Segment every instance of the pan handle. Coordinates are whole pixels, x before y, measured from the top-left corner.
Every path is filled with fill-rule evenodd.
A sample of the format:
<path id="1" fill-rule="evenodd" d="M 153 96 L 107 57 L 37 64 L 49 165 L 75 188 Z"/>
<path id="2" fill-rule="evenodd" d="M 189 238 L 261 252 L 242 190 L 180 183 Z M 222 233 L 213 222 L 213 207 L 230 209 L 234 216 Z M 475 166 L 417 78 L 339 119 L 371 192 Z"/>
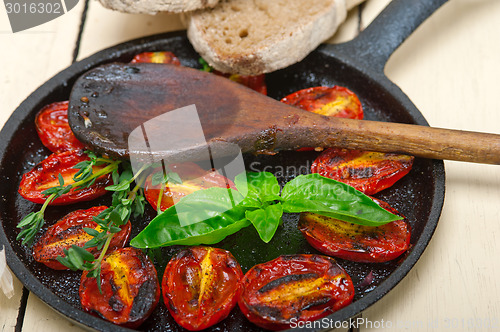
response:
<path id="1" fill-rule="evenodd" d="M 325 45 L 324 51 L 346 60 L 346 62 L 356 62 L 356 64 L 382 74 L 387 61 L 391 55 L 416 28 L 435 11 L 448 0 L 393 0 L 375 19 L 371 24 L 354 39 L 346 43 L 334 45 Z"/>

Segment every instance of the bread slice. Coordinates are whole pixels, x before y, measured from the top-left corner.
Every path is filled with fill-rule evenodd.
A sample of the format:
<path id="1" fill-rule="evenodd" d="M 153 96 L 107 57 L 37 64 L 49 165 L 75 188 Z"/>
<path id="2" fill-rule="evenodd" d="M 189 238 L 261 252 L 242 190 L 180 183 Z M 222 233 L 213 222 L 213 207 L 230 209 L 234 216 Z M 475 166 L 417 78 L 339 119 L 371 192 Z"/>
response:
<path id="1" fill-rule="evenodd" d="M 346 0 L 221 0 L 217 6 L 211 9 L 191 13 L 186 17 L 188 38 L 197 52 L 213 67 L 219 71 L 235 73 L 246 75 L 254 75 L 274 71 L 288 66 L 301 60 L 321 43 L 333 35 L 339 25 L 345 20 L 347 11 Z M 363 0 L 347 0 L 351 7 Z"/>
<path id="2" fill-rule="evenodd" d="M 99 0 L 104 7 L 115 10 L 128 13 L 134 13 L 155 14 L 158 12 L 165 12 L 180 13 L 200 9 L 214 7 L 220 0 Z"/>

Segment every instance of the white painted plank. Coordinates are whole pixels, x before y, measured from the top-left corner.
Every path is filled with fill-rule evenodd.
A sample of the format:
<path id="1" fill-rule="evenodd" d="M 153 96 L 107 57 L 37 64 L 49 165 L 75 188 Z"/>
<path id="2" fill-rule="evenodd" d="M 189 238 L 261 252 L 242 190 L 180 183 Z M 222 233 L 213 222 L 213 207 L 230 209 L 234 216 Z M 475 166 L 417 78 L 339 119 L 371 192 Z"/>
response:
<path id="1" fill-rule="evenodd" d="M 75 324 L 48 306 L 36 296 L 31 293 L 28 302 L 27 310 L 23 326 L 23 331 L 39 331 L 62 332 L 72 331 L 73 332 L 82 332 L 87 330 Z"/>
<path id="2" fill-rule="evenodd" d="M 105 8 L 97 1 L 90 1 L 89 5 L 89 9 L 81 44 L 79 59 L 82 59 L 104 49 L 123 42 L 141 37 L 166 32 L 185 29 L 179 16 L 166 13 L 159 13 L 155 15 L 135 14 L 130 14 L 113 11 Z"/>
<path id="3" fill-rule="evenodd" d="M 37 27 L 15 34 L 11 31 L 6 11 L 0 9 L 0 43 L 2 50 L 0 54 L 0 61 L 2 65 L 0 71 L 0 127 L 2 127 L 12 112 L 27 96 L 48 79 L 64 68 L 71 64 L 74 46 L 77 36 L 81 13 L 83 9 L 83 1 L 80 1 L 79 5 L 66 14 L 52 21 Z M 15 289 L 15 296 L 9 300 L 0 293 L 0 331 L 13 331 L 15 327 L 22 293 L 22 285 L 16 277 L 14 281 Z M 26 311 L 25 326 L 25 331 L 42 331 L 40 323 L 49 319 L 50 315 L 44 315 L 44 310 L 52 311 L 45 304 L 32 301 L 31 294 Z M 50 327 L 42 330 L 59 331 L 68 331 L 54 320 Z"/>
<path id="4" fill-rule="evenodd" d="M 394 290 L 364 313 L 365 318 L 373 322 L 393 322 L 390 331 L 488 331 L 500 329 L 500 288 L 496 278 L 500 272 L 500 265 L 497 258 L 500 253 L 500 246 L 496 240 L 500 234 L 499 212 L 500 186 L 500 169 L 496 166 L 446 162 L 447 182 L 445 206 L 436 232 L 424 255 L 407 277 Z M 499 133 L 500 116 L 497 100 L 500 72 L 498 57 L 500 50 L 500 1 L 480 1 L 454 0 L 446 4 L 417 30 L 390 59 L 385 72 L 414 102 L 428 120 L 432 126 Z M 381 7 L 379 1 L 370 2 L 365 14 L 368 19 Z M 375 327 L 361 330 L 376 331 Z"/>

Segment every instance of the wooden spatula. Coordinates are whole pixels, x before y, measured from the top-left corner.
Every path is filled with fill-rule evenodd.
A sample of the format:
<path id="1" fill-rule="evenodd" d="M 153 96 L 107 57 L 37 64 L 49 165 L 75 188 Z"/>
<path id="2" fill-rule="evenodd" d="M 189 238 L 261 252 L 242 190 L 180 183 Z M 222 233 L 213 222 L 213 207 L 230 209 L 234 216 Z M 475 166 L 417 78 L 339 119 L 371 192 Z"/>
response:
<path id="1" fill-rule="evenodd" d="M 422 126 L 372 121 L 343 119 L 323 116 L 289 106 L 218 76 L 189 68 L 170 65 L 160 66 L 153 64 L 108 64 L 89 71 L 77 80 L 73 88 L 70 99 L 69 118 L 70 125 L 77 138 L 96 151 L 120 158 L 128 158 L 131 153 L 138 155 L 152 155 L 157 159 L 172 157 L 182 159 L 188 155 L 195 158 L 198 150 L 206 151 L 206 147 L 192 146 L 179 149 L 151 149 L 147 140 L 143 150 L 129 151 L 129 134 L 135 130 L 144 130 L 144 123 L 177 109 L 194 104 L 197 110 L 204 137 L 209 145 L 216 147 L 226 142 L 237 144 L 243 152 L 264 153 L 308 147 L 334 147 L 409 154 L 419 157 L 494 164 L 500 164 L 500 135 L 433 128 Z M 162 125 L 148 127 L 147 137 L 158 139 L 172 137 Z M 187 137 L 197 135 L 195 127 L 177 122 L 176 136 L 183 135 Z"/>

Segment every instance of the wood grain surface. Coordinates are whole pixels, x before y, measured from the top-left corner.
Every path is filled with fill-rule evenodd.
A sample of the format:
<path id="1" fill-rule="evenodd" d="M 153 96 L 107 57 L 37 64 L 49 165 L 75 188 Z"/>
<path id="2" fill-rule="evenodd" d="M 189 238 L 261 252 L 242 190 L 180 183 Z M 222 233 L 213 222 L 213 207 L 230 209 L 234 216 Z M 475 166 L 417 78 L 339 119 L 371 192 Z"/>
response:
<path id="1" fill-rule="evenodd" d="M 500 244 L 496 241 L 500 236 L 500 168 L 496 166 L 451 162 L 446 162 L 446 200 L 438 227 L 430 244 L 417 264 L 403 281 L 387 295 L 363 313 L 361 331 L 500 331 L 500 286 L 496 279 L 500 272 Z M 446 4 L 417 30 L 391 57 L 386 68 L 386 73 L 412 100 L 433 127 L 500 133 L 500 109 L 497 102 L 500 85 L 500 0 L 453 0 Z M 80 43 L 77 37 L 85 4 L 82 0 L 75 9 L 55 20 L 35 28 L 14 34 L 10 30 L 6 13 L 0 9 L 0 64 L 0 127 L 4 123 L 18 104 L 40 85 L 73 61 L 75 46 L 80 48 L 75 58 L 81 59 L 100 50 L 127 40 L 156 33 L 182 29 L 181 21 L 177 15 L 161 14 L 154 16 L 122 14 L 105 9 L 96 1 L 89 1 Z M 8 300 L 0 293 L 0 331 L 79 331 L 82 330 L 52 310 L 33 295 L 27 296 L 26 305 L 22 302 L 23 286 L 15 280 L 15 297 Z M 389 1 L 385 0 L 368 0 L 361 8 L 352 10 L 346 23 L 329 42 L 340 42 L 348 40 L 357 34 L 358 27 L 364 28 Z"/>

